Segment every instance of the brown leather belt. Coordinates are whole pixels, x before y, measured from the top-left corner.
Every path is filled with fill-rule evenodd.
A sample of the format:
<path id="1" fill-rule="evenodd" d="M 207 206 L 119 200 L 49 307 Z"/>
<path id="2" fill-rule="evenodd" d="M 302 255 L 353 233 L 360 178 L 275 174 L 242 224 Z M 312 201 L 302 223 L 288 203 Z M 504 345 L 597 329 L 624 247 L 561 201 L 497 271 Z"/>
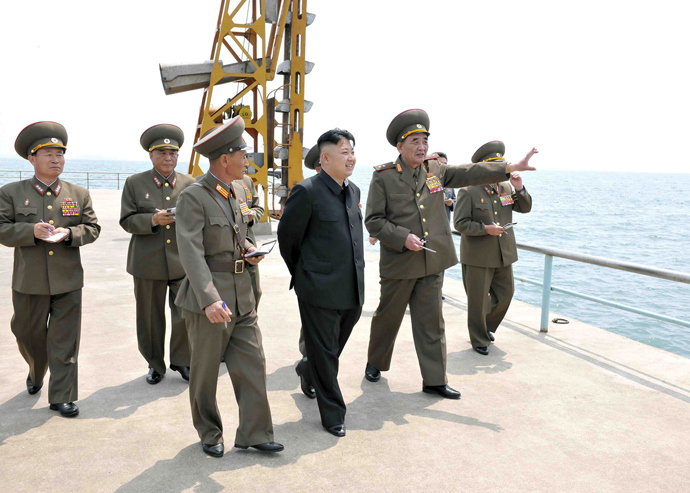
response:
<path id="1" fill-rule="evenodd" d="M 236 260 L 232 261 L 224 260 L 219 260 L 211 258 L 207 258 L 206 262 L 211 272 L 231 272 L 237 274 L 241 274 L 244 272 L 245 264 L 245 260 L 241 259 Z"/>

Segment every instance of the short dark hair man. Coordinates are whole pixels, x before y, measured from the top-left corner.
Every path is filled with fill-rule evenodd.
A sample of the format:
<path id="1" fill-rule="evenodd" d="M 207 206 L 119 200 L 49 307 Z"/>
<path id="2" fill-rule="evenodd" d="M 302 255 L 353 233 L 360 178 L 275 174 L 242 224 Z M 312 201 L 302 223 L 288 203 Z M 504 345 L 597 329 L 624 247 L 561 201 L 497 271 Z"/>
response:
<path id="1" fill-rule="evenodd" d="M 355 167 L 354 136 L 345 130 L 333 129 L 323 134 L 318 140 L 322 168 L 320 173 L 295 185 L 287 201 L 278 229 L 278 236 L 281 254 L 292 276 L 290 288 L 294 287 L 298 300 L 304 334 L 308 364 L 312 375 L 323 426 L 330 433 L 338 437 L 345 436 L 345 418 L 346 408 L 337 380 L 339 357 L 361 313 L 364 297 L 364 269 L 362 215 L 360 209 L 360 189 L 349 180 Z"/>

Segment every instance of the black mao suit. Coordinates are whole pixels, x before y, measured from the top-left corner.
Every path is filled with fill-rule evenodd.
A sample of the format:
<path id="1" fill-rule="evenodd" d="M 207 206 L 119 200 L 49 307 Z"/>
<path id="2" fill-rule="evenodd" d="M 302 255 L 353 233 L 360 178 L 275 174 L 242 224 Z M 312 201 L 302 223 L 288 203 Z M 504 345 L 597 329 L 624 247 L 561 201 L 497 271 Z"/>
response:
<path id="1" fill-rule="evenodd" d="M 278 237 L 281 254 L 292 276 L 290 288 L 294 288 L 298 299 L 306 346 L 307 358 L 312 375 L 323 426 L 327 428 L 344 423 L 346 407 L 337 381 L 338 359 L 360 315 L 364 299 L 364 271 L 362 215 L 360 207 L 360 189 L 348 180 L 343 188 L 323 170 L 319 174 L 302 181 L 293 188 L 278 227 Z"/>

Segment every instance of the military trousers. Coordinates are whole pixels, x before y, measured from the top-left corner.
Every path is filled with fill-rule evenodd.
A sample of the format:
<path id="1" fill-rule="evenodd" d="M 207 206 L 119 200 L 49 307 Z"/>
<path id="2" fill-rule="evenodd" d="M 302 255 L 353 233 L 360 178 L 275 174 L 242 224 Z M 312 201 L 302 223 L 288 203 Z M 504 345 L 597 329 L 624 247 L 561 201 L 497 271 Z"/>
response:
<path id="1" fill-rule="evenodd" d="M 260 283 L 260 274 L 258 265 L 253 265 L 246 263 L 245 269 L 247 270 L 250 276 L 251 283 L 253 291 L 256 301 L 256 309 L 258 313 L 258 307 L 262 294 Z"/>
<path id="2" fill-rule="evenodd" d="M 180 309 L 173 303 L 176 297 L 183 278 L 174 280 L 156 280 L 134 277 L 134 289 L 136 301 L 136 318 L 137 336 L 139 351 L 146 360 L 149 366 L 161 375 L 166 374 L 165 353 L 166 320 L 165 311 L 165 297 L 169 290 L 169 304 L 171 315 L 170 359 L 171 365 L 189 367 L 190 355 L 188 338 L 185 324 L 180 315 Z"/>
<path id="3" fill-rule="evenodd" d="M 396 338 L 407 307 L 409 304 L 413 337 L 424 385 L 435 386 L 447 384 L 446 367 L 446 350 L 445 325 L 442 313 L 442 301 L 441 297 L 442 275 L 440 273 L 414 279 L 394 279 L 380 278 L 381 292 L 380 301 L 372 319 L 370 338 L 368 352 L 368 363 L 381 371 L 389 371 Z"/>
<path id="4" fill-rule="evenodd" d="M 304 336 L 308 365 L 310 371 L 323 426 L 327 428 L 335 425 L 344 424 L 346 407 L 337 379 L 339 368 L 339 358 L 351 333 L 361 314 L 362 307 L 347 309 L 334 309 L 318 307 L 299 299 L 298 301 Z"/>
<path id="5" fill-rule="evenodd" d="M 11 329 L 17 340 L 19 351 L 29 366 L 29 374 L 34 385 L 39 386 L 43 385 L 45 374 L 50 368 L 50 376 L 48 398 L 50 404 L 75 402 L 78 398 L 78 356 L 80 340 L 82 289 L 69 292 L 55 295 L 34 295 L 12 291 L 14 314 L 11 321 Z"/>
<path id="6" fill-rule="evenodd" d="M 467 296 L 468 328 L 471 342 L 473 347 L 488 347 L 491 342 L 488 333 L 495 332 L 504 318 L 512 300 L 514 289 L 514 282 L 512 265 L 498 268 L 491 268 L 479 267 L 462 264 L 463 282 Z"/>
<path id="7" fill-rule="evenodd" d="M 220 363 L 223 357 L 231 380 L 239 409 L 239 425 L 236 431 L 235 443 L 242 446 L 249 446 L 273 441 L 273 427 L 270 409 L 267 397 L 265 359 L 255 310 L 248 314 L 240 316 L 236 304 L 231 310 L 233 314 L 226 328 L 224 323 L 211 323 L 205 315 L 181 309 L 188 330 L 191 354 L 189 394 L 193 423 L 203 444 L 212 445 L 223 442 L 223 428 L 216 397 Z"/>

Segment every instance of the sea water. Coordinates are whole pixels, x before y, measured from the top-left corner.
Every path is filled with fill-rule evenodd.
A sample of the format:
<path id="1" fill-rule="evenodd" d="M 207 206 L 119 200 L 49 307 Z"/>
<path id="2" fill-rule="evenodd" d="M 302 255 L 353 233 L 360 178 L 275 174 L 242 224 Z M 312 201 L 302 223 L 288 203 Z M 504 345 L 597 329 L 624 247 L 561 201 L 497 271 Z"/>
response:
<path id="1" fill-rule="evenodd" d="M 511 232 L 521 242 L 683 272 L 689 272 L 690 205 L 684 194 L 690 182 L 690 174 L 634 173 L 559 171 L 522 172 L 523 182 L 533 199 L 532 211 L 527 214 L 514 213 L 513 220 L 518 223 Z M 690 322 L 690 285 L 630 273 L 554 257 L 552 285 Z M 563 316 L 579 320 L 686 357 L 690 357 L 690 329 L 553 291 L 551 295 L 551 311 Z M 86 176 L 75 172 L 90 171 L 89 187 L 97 188 L 121 188 L 127 173 L 139 172 L 150 168 L 150 162 L 68 160 L 63 179 L 86 186 Z M 520 250 L 519 260 L 514 266 L 514 276 L 542 281 L 543 276 L 544 255 Z M 364 212 L 373 168 L 360 160 L 351 179 L 362 190 L 362 207 Z M 541 304 L 541 287 L 516 281 L 515 299 L 537 306 Z M 31 176 L 32 166 L 23 159 L 0 159 L 0 170 L 26 170 L 25 179 Z M 19 175 L 0 172 L 0 185 L 17 180 Z M 461 280 L 461 268 L 459 264 L 445 272 L 449 277 Z M 180 163 L 177 171 L 186 172 L 186 163 Z M 99 173 L 124 173 L 119 178 Z M 378 252 L 379 245 L 372 247 L 366 244 L 367 248 Z M 459 250 L 460 237 L 453 237 Z M 377 264 L 366 266 L 377 270 Z"/>

